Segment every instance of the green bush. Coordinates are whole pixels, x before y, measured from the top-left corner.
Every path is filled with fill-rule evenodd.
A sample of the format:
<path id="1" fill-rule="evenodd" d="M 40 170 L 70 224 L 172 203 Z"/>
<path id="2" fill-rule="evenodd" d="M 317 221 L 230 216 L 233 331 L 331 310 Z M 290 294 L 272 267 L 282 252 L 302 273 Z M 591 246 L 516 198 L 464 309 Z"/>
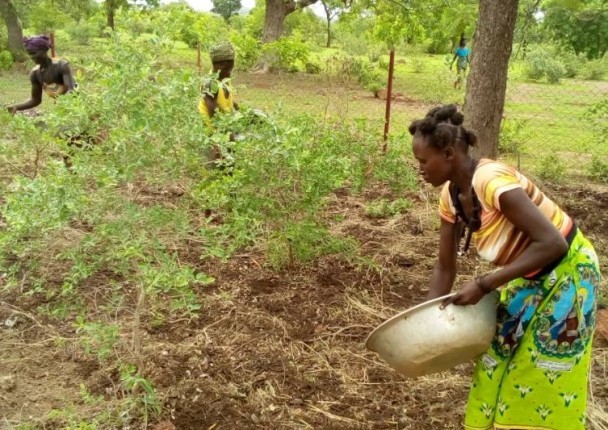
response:
<path id="1" fill-rule="evenodd" d="M 584 55 L 580 54 L 578 55 L 571 51 L 565 51 L 560 53 L 560 58 L 564 66 L 566 78 L 573 78 L 577 77 L 585 65 L 586 59 Z"/>
<path id="2" fill-rule="evenodd" d="M 10 69 L 13 63 L 13 59 L 12 54 L 8 51 L 0 51 L 0 71 L 4 71 Z"/>
<path id="3" fill-rule="evenodd" d="M 302 69 L 309 60 L 310 53 L 310 49 L 307 43 L 306 44 L 298 34 L 288 37 L 283 37 L 271 43 L 264 45 L 262 49 L 264 57 L 269 60 L 271 65 L 285 71 L 297 71 Z"/>
<path id="4" fill-rule="evenodd" d="M 504 154 L 519 154 L 522 152 L 523 142 L 521 135 L 527 123 L 525 120 L 510 120 L 504 119 L 501 125 L 498 149 L 499 153 Z"/>
<path id="5" fill-rule="evenodd" d="M 97 35 L 97 29 L 95 24 L 83 21 L 67 26 L 66 30 L 70 37 L 73 41 L 80 45 L 88 45 L 91 39 Z"/>
<path id="6" fill-rule="evenodd" d="M 342 54 L 335 54 L 327 59 L 327 67 L 326 71 L 330 75 L 336 76 L 344 83 L 358 82 L 362 87 L 374 91 L 387 85 L 383 73 L 372 64 L 356 57 Z"/>
<path id="7" fill-rule="evenodd" d="M 317 74 L 321 73 L 321 66 L 315 62 L 307 62 L 305 65 L 305 69 L 306 73 L 313 74 Z"/>
<path id="8" fill-rule="evenodd" d="M 563 64 L 555 58 L 556 54 L 550 50 L 538 45 L 529 51 L 525 61 L 525 74 L 528 79 L 538 80 L 546 77 L 548 82 L 553 83 L 559 83 L 560 79 L 566 75 L 566 70 Z"/>
<path id="9" fill-rule="evenodd" d="M 583 79 L 590 80 L 601 80 L 605 77 L 608 72 L 608 61 L 602 59 L 589 61 L 582 67 L 581 75 Z"/>
<path id="10" fill-rule="evenodd" d="M 247 70 L 251 68 L 256 64 L 260 57 L 261 48 L 261 44 L 259 40 L 245 33 L 231 32 L 230 36 L 230 40 L 234 46 L 236 57 L 234 66 L 241 70 Z"/>
<path id="11" fill-rule="evenodd" d="M 596 180 L 604 183 L 608 183 L 608 162 L 604 159 L 597 155 L 593 155 L 591 163 L 589 167 L 589 172 L 591 177 Z"/>
<path id="12" fill-rule="evenodd" d="M 565 176 L 566 172 L 567 165 L 558 155 L 554 154 L 550 154 L 541 158 L 538 168 L 538 176 L 543 180 L 558 183 L 562 182 Z"/>

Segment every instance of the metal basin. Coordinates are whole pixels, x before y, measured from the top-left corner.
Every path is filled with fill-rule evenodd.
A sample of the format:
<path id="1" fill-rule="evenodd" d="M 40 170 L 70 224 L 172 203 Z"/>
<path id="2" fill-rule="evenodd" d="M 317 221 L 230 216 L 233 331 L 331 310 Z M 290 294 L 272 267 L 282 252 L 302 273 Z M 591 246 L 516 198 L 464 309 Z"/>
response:
<path id="1" fill-rule="evenodd" d="M 378 326 L 367 338 L 366 347 L 377 354 L 393 368 L 403 375 L 411 377 L 425 375 L 446 370 L 475 358 L 487 350 L 490 345 L 496 330 L 496 307 L 498 300 L 498 293 L 494 292 L 487 295 L 475 305 L 465 306 L 448 305 L 444 310 L 439 307 L 441 302 L 455 293 L 428 301 L 399 313 Z"/>

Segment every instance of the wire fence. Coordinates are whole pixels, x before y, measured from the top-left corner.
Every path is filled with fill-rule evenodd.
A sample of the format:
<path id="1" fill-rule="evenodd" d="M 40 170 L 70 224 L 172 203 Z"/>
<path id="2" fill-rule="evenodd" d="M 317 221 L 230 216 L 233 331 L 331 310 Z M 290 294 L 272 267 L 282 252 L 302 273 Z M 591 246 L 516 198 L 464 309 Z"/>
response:
<path id="1" fill-rule="evenodd" d="M 535 165 L 544 160 L 549 165 L 557 159 L 566 165 L 567 170 L 587 175 L 593 159 L 601 159 L 608 164 L 608 149 L 602 135 L 601 120 L 592 110 L 596 105 L 608 99 L 608 81 L 600 80 L 565 79 L 555 84 L 527 80 L 515 69 L 509 76 L 500 143 L 502 156 L 514 158 L 524 166 Z M 456 90 L 451 86 L 455 75 L 448 70 L 428 72 L 413 70 L 422 66 L 417 58 L 411 59 L 407 58 L 397 63 L 394 91 L 405 94 L 408 103 L 429 105 L 444 102 L 462 103 L 465 89 Z M 27 100 L 31 94 L 28 79 L 29 68 L 32 64 L 18 66 L 11 71 L 0 73 L 0 106 Z M 201 69 L 200 52 L 196 49 L 177 53 L 176 68 L 188 63 L 193 70 Z M 65 52 L 75 68 L 79 67 L 79 56 L 84 54 L 86 48 L 66 45 Z M 37 109 L 42 112 L 54 103 L 44 95 L 42 105 Z M 64 53 L 59 46 L 58 57 Z M 274 78 L 268 77 L 269 83 Z"/>

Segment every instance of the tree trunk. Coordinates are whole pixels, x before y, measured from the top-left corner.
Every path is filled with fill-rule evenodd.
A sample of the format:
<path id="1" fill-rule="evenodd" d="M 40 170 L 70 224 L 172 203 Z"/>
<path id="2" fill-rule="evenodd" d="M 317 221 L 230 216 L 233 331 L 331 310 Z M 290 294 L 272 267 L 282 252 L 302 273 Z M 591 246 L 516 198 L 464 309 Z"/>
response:
<path id="1" fill-rule="evenodd" d="M 507 80 L 508 64 L 512 49 L 512 44 L 518 9 L 519 0 L 480 0 L 478 24 L 474 36 L 474 51 L 472 55 L 471 69 L 467 82 L 464 110 L 467 126 L 475 132 L 479 139 L 479 146 L 474 152 L 474 156 L 492 158 L 497 156 L 500 128 L 503 114 Z"/>
<path id="2" fill-rule="evenodd" d="M 25 51 L 23 45 L 23 35 L 21 23 L 16 11 L 11 1 L 12 0 L 0 0 L 0 13 L 7 27 L 8 39 L 8 49 L 15 61 L 21 61 L 25 59 Z"/>
<path id="3" fill-rule="evenodd" d="M 323 0 L 321 2 L 323 6 L 326 15 L 327 25 L 327 36 L 326 47 L 329 48 L 331 47 L 331 20 L 332 18 L 331 13 L 325 1 Z"/>
<path id="4" fill-rule="evenodd" d="M 280 38 L 283 32 L 284 21 L 287 15 L 295 10 L 295 2 L 282 0 L 266 0 L 265 19 L 263 36 L 262 41 L 264 43 L 270 43 Z"/>
<path id="5" fill-rule="evenodd" d="M 301 0 L 297 3 L 296 0 L 266 0 L 264 32 L 263 33 L 262 41 L 264 44 L 272 42 L 278 39 L 282 36 L 285 18 L 297 8 L 304 8 L 319 1 L 317 0 Z"/>
<path id="6" fill-rule="evenodd" d="M 115 28 L 115 8 L 110 2 L 107 7 L 107 22 L 106 26 L 111 28 L 114 32 Z"/>

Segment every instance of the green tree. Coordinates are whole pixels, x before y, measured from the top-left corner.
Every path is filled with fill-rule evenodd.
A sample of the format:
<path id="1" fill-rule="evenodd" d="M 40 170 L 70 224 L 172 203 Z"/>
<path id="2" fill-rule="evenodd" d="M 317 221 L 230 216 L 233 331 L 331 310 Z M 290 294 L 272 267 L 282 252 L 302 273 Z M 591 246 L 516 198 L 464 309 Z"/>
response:
<path id="1" fill-rule="evenodd" d="M 325 13 L 326 19 L 326 30 L 327 32 L 326 47 L 331 47 L 332 36 L 331 27 L 332 22 L 338 17 L 340 13 L 344 12 L 351 4 L 351 0 L 321 0 L 322 5 Z"/>
<path id="2" fill-rule="evenodd" d="M 548 36 L 557 44 L 573 49 L 577 54 L 583 53 L 590 59 L 602 58 L 608 49 L 608 0 L 550 0 L 541 8 L 544 13 L 543 26 Z"/>
<path id="3" fill-rule="evenodd" d="M 229 22 L 230 18 L 237 13 L 241 8 L 241 0 L 212 0 L 213 6 L 211 12 L 221 15 L 225 20 L 227 22 Z"/>
<path id="4" fill-rule="evenodd" d="M 159 6 L 160 0 L 105 0 L 103 3 L 106 13 L 107 27 L 110 27 L 113 31 L 115 28 L 115 15 L 117 10 L 124 7 L 136 6 L 144 8 L 149 7 L 155 7 Z"/>

